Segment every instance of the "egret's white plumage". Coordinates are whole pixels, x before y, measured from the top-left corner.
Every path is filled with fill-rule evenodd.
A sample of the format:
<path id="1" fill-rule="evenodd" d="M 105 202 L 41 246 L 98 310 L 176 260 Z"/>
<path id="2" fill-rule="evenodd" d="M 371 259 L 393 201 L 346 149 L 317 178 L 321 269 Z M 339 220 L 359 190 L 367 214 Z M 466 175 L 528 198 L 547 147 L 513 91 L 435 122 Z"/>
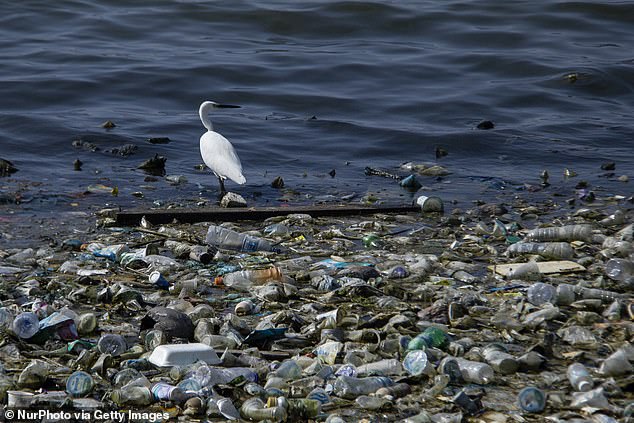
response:
<path id="1" fill-rule="evenodd" d="M 242 173 L 242 166 L 239 158 L 232 144 L 223 136 L 213 130 L 213 126 L 208 116 L 212 109 L 219 108 L 232 108 L 240 106 L 225 105 L 216 103 L 212 101 L 204 101 L 199 108 L 199 115 L 201 120 L 207 131 L 200 137 L 200 149 L 202 158 L 204 162 L 213 172 L 218 177 L 220 185 L 221 192 L 225 192 L 224 185 L 224 180 L 229 179 L 241 185 L 245 183 L 246 179 Z"/>

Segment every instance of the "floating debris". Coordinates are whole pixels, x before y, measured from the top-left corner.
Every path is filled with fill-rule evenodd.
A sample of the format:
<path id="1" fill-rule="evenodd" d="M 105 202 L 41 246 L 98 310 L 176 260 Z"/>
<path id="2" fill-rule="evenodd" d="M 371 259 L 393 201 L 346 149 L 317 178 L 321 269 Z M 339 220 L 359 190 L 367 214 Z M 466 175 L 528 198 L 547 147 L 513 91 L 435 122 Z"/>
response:
<path id="1" fill-rule="evenodd" d="M 3 177 L 11 175 L 13 173 L 17 172 L 18 170 L 13 164 L 13 163 L 7 160 L 3 159 L 0 158 L 0 177 Z"/>
<path id="2" fill-rule="evenodd" d="M 284 187 L 284 181 L 282 177 L 281 176 L 277 176 L 272 182 L 271 185 L 273 188 L 280 189 Z"/>
<path id="3" fill-rule="evenodd" d="M 477 125 L 477 129 L 485 130 L 489 130 L 494 128 L 495 126 L 493 122 L 488 120 L 486 120 L 481 122 Z"/>
<path id="4" fill-rule="evenodd" d="M 160 156 L 157 153 L 154 157 L 147 160 L 137 167 L 143 170 L 144 170 L 152 175 L 159 176 L 163 176 L 165 173 L 165 165 L 167 158 Z"/>

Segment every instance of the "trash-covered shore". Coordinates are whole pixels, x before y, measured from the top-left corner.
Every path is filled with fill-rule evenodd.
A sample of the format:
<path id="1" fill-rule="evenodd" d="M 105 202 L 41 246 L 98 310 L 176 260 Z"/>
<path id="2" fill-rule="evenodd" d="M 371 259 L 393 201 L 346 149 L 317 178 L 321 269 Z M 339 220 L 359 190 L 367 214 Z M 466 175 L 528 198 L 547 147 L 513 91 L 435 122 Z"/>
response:
<path id="1" fill-rule="evenodd" d="M 137 410 L 139 421 L 174 419 L 207 421 L 448 422 L 634 422 L 634 344 L 634 284 L 632 202 L 625 197 L 564 211 L 549 203 L 484 204 L 465 210 L 433 207 L 431 212 L 326 218 L 294 213 L 261 221 L 154 225 L 146 220 L 134 227 L 116 227 L 108 217 L 99 218 L 99 229 L 83 237 L 69 237 L 20 249 L 0 249 L 2 343 L 0 347 L 0 395 L 5 411 L 16 409 L 78 410 L 88 412 Z"/>

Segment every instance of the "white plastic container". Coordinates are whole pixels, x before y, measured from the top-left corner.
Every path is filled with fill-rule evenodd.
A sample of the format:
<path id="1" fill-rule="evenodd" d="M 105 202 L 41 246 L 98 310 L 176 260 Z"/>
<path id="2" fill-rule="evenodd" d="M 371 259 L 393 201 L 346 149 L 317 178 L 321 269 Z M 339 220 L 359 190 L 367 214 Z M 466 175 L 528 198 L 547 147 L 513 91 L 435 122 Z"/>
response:
<path id="1" fill-rule="evenodd" d="M 200 343 L 191 343 L 187 344 L 175 344 L 161 345 L 155 348 L 148 360 L 153 364 L 160 367 L 185 366 L 199 361 L 203 361 L 208 364 L 212 365 L 216 365 L 222 362 L 217 355 L 214 349 L 207 345 Z"/>

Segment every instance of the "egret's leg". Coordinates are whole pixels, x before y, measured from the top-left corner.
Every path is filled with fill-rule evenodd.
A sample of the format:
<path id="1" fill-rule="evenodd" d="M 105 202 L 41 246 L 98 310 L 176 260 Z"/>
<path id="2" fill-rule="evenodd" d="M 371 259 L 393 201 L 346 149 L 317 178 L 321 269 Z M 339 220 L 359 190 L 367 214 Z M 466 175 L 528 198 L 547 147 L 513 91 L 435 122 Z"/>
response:
<path id="1" fill-rule="evenodd" d="M 224 185 L 224 181 L 222 177 L 218 177 L 220 188 L 220 193 L 222 194 L 226 193 L 226 190 Z"/>

